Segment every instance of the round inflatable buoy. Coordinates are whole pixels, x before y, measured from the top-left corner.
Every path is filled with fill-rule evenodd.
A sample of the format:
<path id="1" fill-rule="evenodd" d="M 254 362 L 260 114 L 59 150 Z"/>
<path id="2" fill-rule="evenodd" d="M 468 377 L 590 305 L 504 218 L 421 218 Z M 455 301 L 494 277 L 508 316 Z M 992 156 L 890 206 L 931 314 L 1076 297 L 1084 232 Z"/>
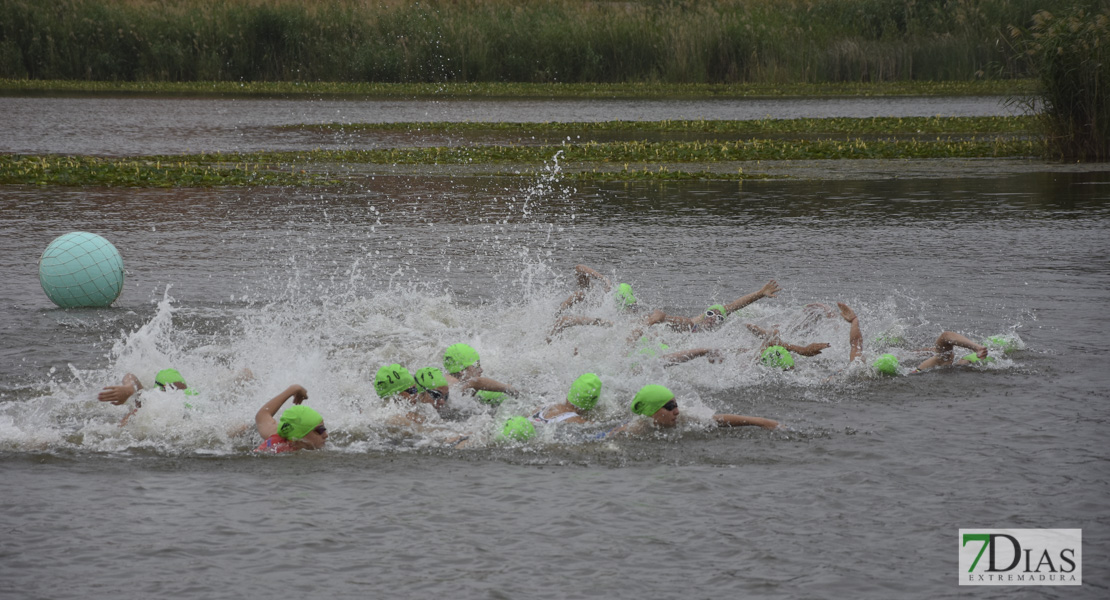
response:
<path id="1" fill-rule="evenodd" d="M 61 308 L 87 307 L 106 307 L 112 304 L 122 292 L 124 280 L 123 259 L 116 247 L 100 235 L 84 232 L 73 232 L 58 237 L 47 246 L 39 260 L 39 276 L 41 285 L 46 295 Z"/>

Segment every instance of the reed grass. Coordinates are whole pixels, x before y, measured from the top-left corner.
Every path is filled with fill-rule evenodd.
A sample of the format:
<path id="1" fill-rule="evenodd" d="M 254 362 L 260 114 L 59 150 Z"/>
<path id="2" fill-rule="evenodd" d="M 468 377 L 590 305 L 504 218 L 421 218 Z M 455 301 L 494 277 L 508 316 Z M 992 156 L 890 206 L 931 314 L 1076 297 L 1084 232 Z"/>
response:
<path id="1" fill-rule="evenodd" d="M 305 0 L 0 0 L 0 78 L 108 81 L 383 82 L 737 83 L 901 81 L 1026 77 L 1030 69 L 1027 58 L 1006 52 L 1003 40 L 1008 27 L 1026 25 L 1037 11 L 1067 6 L 1071 0 L 740 0 L 593 2 L 578 0 L 426 0 L 420 3 Z"/>
<path id="2" fill-rule="evenodd" d="M 1040 84 L 1038 99 L 1041 106 L 1040 117 L 1045 129 L 1045 145 L 1050 155 L 1064 160 L 1097 161 L 1110 161 L 1110 6 L 1105 1 L 1093 2 L 1079 2 L 1069 10 L 1060 14 L 1043 11 L 1036 14 L 1029 29 L 1013 29 L 1017 49 L 1030 58 Z"/>
<path id="3" fill-rule="evenodd" d="M 39 80 L 0 78 L 0 93 L 15 94 L 164 95 L 218 97 L 254 96 L 290 97 L 429 98 L 697 98 L 951 96 L 1029 96 L 1037 90 L 1034 79 L 1005 79 L 962 81 L 897 81 L 873 82 L 687 84 L 645 83 L 517 83 L 495 82 L 467 83 L 378 83 L 354 82 L 133 81 Z"/>

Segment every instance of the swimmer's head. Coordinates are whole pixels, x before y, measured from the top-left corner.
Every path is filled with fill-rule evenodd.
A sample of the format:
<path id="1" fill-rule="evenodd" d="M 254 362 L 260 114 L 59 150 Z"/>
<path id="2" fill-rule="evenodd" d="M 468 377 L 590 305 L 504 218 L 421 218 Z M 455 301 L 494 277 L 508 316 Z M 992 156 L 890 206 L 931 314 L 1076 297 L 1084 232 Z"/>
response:
<path id="1" fill-rule="evenodd" d="M 448 386 L 448 381 L 440 369 L 435 367 L 425 367 L 417 371 L 414 375 L 414 379 L 421 388 L 426 389 L 433 389 Z"/>
<path id="2" fill-rule="evenodd" d="M 872 364 L 876 371 L 885 375 L 898 375 L 898 360 L 896 356 L 888 353 L 878 357 Z"/>
<path id="3" fill-rule="evenodd" d="M 168 388 L 173 389 L 185 389 L 188 387 L 182 375 L 175 369 L 164 369 L 158 372 L 155 377 L 155 385 L 164 391 Z"/>
<path id="4" fill-rule="evenodd" d="M 285 410 L 281 415 L 278 428 L 278 434 L 288 440 L 298 440 L 303 438 L 323 423 L 323 418 L 316 410 L 304 405 L 294 405 Z"/>
<path id="5" fill-rule="evenodd" d="M 708 307 L 704 315 L 703 323 L 707 326 L 713 326 L 722 323 L 728 315 L 726 308 L 721 304 L 715 304 L 709 307 Z"/>
<path id="6" fill-rule="evenodd" d="M 444 354 L 444 366 L 449 373 L 456 374 L 469 367 L 478 363 L 480 359 L 476 350 L 467 344 L 462 343 L 458 343 L 448 347 Z"/>
<path id="7" fill-rule="evenodd" d="M 617 287 L 615 293 L 615 298 L 620 308 L 630 308 L 636 306 L 637 300 L 633 292 L 631 285 L 626 283 L 620 283 Z"/>
<path id="8" fill-rule="evenodd" d="M 586 373 L 577 378 L 572 384 L 569 390 L 566 398 L 569 403 L 584 411 L 592 409 L 598 403 L 602 385 L 600 378 L 596 374 L 590 373 Z"/>
<path id="9" fill-rule="evenodd" d="M 673 393 L 667 388 L 660 385 L 650 384 L 641 388 L 634 398 L 630 407 L 633 413 L 649 417 L 658 425 L 664 427 L 674 427 L 678 414 L 678 407 Z"/>
<path id="10" fill-rule="evenodd" d="M 475 393 L 475 399 L 480 403 L 494 406 L 498 406 L 503 403 L 506 393 L 486 390 L 477 390 Z"/>
<path id="11" fill-rule="evenodd" d="M 1004 353 L 1009 353 L 1019 348 L 1018 347 L 1017 340 L 1012 337 L 1003 335 L 998 335 L 987 338 L 984 343 L 988 348 L 1002 351 Z"/>
<path id="12" fill-rule="evenodd" d="M 418 370 L 414 376 L 417 386 L 420 390 L 421 394 L 419 401 L 432 404 L 438 409 L 446 405 L 449 397 L 449 393 L 448 382 L 441 370 L 435 367 L 427 367 Z"/>
<path id="13" fill-rule="evenodd" d="M 508 419 L 505 423 L 498 438 L 504 441 L 514 441 L 523 442 L 535 437 L 536 433 L 534 424 L 526 417 L 522 416 L 515 416 Z"/>
<path id="14" fill-rule="evenodd" d="M 381 399 L 385 399 L 389 398 L 401 392 L 408 391 L 415 394 L 416 381 L 406 368 L 398 364 L 392 364 L 381 367 L 377 373 L 375 378 L 374 385 L 375 390 Z"/>
<path id="15" fill-rule="evenodd" d="M 975 353 L 971 353 L 962 357 L 962 361 L 963 360 L 975 365 L 979 366 L 987 363 L 991 363 L 995 361 L 995 358 L 990 356 L 980 359 Z"/>
<path id="16" fill-rule="evenodd" d="M 786 348 L 782 346 L 770 346 L 763 351 L 760 359 L 762 363 L 767 366 L 781 368 L 785 370 L 791 370 L 794 366 L 794 359 Z"/>

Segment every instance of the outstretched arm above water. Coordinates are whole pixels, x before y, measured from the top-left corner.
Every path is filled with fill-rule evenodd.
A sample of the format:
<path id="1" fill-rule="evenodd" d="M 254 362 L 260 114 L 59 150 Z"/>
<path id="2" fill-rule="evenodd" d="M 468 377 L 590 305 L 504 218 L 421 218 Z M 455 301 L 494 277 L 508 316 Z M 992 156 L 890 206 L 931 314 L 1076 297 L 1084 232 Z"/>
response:
<path id="1" fill-rule="evenodd" d="M 730 414 L 714 414 L 713 418 L 718 427 L 756 426 L 771 430 L 779 428 L 779 423 L 773 420 L 764 418 Z"/>
<path id="2" fill-rule="evenodd" d="M 785 348 L 791 352 L 803 356 L 810 357 L 818 355 L 821 351 L 830 347 L 830 343 L 811 343 L 804 346 L 794 344 L 781 340 L 778 334 L 778 330 L 768 331 L 754 324 L 746 324 L 746 327 L 756 335 L 764 340 L 761 349 L 765 349 L 771 346 L 780 346 Z"/>
<path id="3" fill-rule="evenodd" d="M 123 376 L 122 385 L 110 386 L 105 387 L 98 395 L 97 399 L 101 402 L 108 402 L 114 405 L 123 405 L 134 394 L 143 389 L 143 386 L 137 377 L 130 373 L 128 373 Z"/>
<path id="4" fill-rule="evenodd" d="M 277 412 L 289 398 L 293 398 L 294 405 L 298 405 L 308 398 L 307 390 L 298 384 L 294 384 L 264 404 L 255 415 L 256 429 L 264 441 L 278 432 L 278 424 L 274 417 Z"/>
<path id="5" fill-rule="evenodd" d="M 759 290 L 741 297 L 724 306 L 729 314 L 730 314 L 745 307 L 762 298 L 772 298 L 782 289 L 775 280 L 771 280 Z"/>
<path id="6" fill-rule="evenodd" d="M 590 287 L 591 280 L 595 279 L 603 282 L 605 291 L 609 291 L 612 286 L 610 280 L 596 270 L 581 264 L 575 266 L 577 284 L 579 289 L 573 293 L 562 302 L 556 314 L 563 312 L 575 304 L 585 299 L 586 295 L 585 291 Z"/>
<path id="7" fill-rule="evenodd" d="M 850 345 L 850 363 L 862 358 L 863 342 L 861 331 L 857 315 L 854 312 L 849 306 L 841 302 L 837 302 L 841 315 L 850 325 L 849 339 Z"/>
<path id="8" fill-rule="evenodd" d="M 934 350 L 935 355 L 922 363 L 917 367 L 917 371 L 922 371 L 936 367 L 952 365 L 955 361 L 954 347 L 961 347 L 969 349 L 975 352 L 979 359 L 987 358 L 988 350 L 985 346 L 975 343 L 963 335 L 950 331 L 945 331 L 937 338 Z"/>

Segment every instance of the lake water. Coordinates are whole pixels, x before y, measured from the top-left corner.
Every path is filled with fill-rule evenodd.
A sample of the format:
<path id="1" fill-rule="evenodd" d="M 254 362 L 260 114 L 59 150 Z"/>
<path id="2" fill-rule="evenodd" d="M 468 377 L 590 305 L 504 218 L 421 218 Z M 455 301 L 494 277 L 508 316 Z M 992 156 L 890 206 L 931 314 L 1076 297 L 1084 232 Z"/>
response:
<path id="1" fill-rule="evenodd" d="M 1012 588 L 960 588 L 957 565 L 959 528 L 1082 528 L 1085 581 L 1081 588 L 1043 587 L 1027 597 L 1106 597 L 1110 476 L 1105 427 L 1110 413 L 1106 309 L 1110 300 L 1110 175 L 1097 169 L 1064 172 L 1050 164 L 992 171 L 987 161 L 971 176 L 887 177 L 854 177 L 848 164 L 838 180 L 587 184 L 566 182 L 557 171 L 536 179 L 380 175 L 344 188 L 171 190 L 0 186 L 0 469 L 9 487 L 0 499 L 0 589 L 23 598 L 233 597 L 311 593 L 322 597 L 611 598 L 914 598 L 1010 596 Z M 690 316 L 777 280 L 783 291 L 734 315 L 717 331 L 695 334 L 651 333 L 673 348 L 720 348 L 727 360 L 712 365 L 703 358 L 669 368 L 630 355 L 626 338 L 634 323 L 603 294 L 594 294 L 573 313 L 610 319 L 613 327 L 574 327 L 546 342 L 558 304 L 571 292 L 577 262 L 632 285 L 644 305 Z M 453 394 L 444 432 L 423 434 L 392 429 L 370 383 L 381 364 L 439 365 L 444 347 L 458 341 L 477 347 L 487 374 L 524 392 L 495 412 Z M 504 417 L 561 400 L 572 379 L 589 370 L 604 381 L 598 427 L 624 422 L 632 394 L 647 382 L 674 389 L 686 421 L 675 431 L 597 442 L 565 426 L 526 444 L 498 444 L 493 434 Z M 125 256 L 124 293 L 111 309 L 60 310 L 48 302 L 37 281 L 37 259 L 51 239 L 70 231 L 93 231 L 111 240 Z M 839 318 L 806 319 L 806 304 L 848 302 L 860 316 L 868 357 L 892 351 L 908 371 L 942 330 L 1010 337 L 1021 348 L 982 368 L 955 368 L 893 378 L 848 368 L 848 327 Z M 330 429 L 326 450 L 278 456 L 254 456 L 257 437 L 247 426 L 261 403 L 292 383 L 302 383 Z M 185 410 L 180 398 L 150 393 L 131 424 L 117 425 L 127 408 L 96 403 L 96 392 L 132 371 L 148 386 L 163 367 L 175 366 L 202 394 Z M 744 323 L 774 327 L 793 343 L 828 342 L 832 347 L 787 373 L 762 367 L 741 350 L 759 345 Z M 104 154 L 171 150 L 174 140 L 133 143 L 110 127 L 63 152 L 84 152 L 97 139 Z M 784 423 L 782 431 L 710 429 L 714 411 L 764 416 Z M 450 433 L 471 434 L 471 446 L 455 450 L 440 443 Z M 257 376 L 245 385 L 232 378 L 243 367 Z M 25 151 L 0 136 L 0 151 Z"/>

